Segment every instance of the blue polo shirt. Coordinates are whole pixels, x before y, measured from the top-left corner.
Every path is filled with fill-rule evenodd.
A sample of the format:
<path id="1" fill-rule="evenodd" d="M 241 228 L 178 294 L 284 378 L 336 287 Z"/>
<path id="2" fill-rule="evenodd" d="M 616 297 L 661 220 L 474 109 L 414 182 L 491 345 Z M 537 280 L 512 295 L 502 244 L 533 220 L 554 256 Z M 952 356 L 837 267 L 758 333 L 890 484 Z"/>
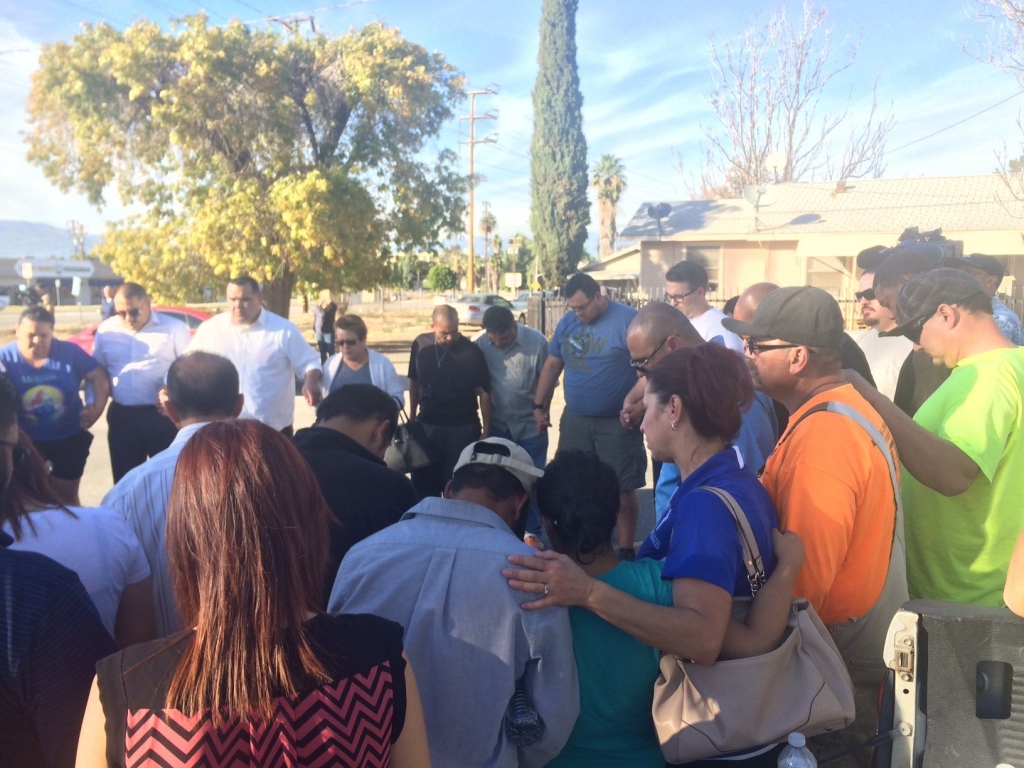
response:
<path id="1" fill-rule="evenodd" d="M 739 597 L 750 596 L 740 539 L 731 513 L 721 499 L 701 486 L 718 488 L 731 494 L 746 514 L 758 544 L 768 575 L 775 567 L 770 531 L 779 525 L 772 500 L 751 470 L 740 466 L 735 449 L 730 446 L 707 461 L 681 483 L 671 498 L 668 510 L 638 552 L 638 557 L 664 560 L 662 575 L 664 579 L 693 578 L 714 584 Z"/>
<path id="2" fill-rule="evenodd" d="M 0 370 L 10 377 L 21 397 L 21 407 L 18 418 L 20 426 L 34 442 L 47 442 L 68 438 L 81 431 L 80 419 L 82 407 L 79 391 L 83 378 L 100 364 L 74 343 L 53 339 L 48 359 L 39 369 L 31 365 L 18 350 L 17 342 L 12 342 L 0 348 Z"/>
<path id="3" fill-rule="evenodd" d="M 562 360 L 565 364 L 563 384 L 566 406 L 574 415 L 597 417 L 617 417 L 621 410 L 625 397 L 636 383 L 636 374 L 630 365 L 631 356 L 626 345 L 626 332 L 629 324 L 636 315 L 636 310 L 610 300 L 609 306 L 592 324 L 583 323 L 573 312 L 569 312 L 559 321 L 548 347 L 549 354 Z"/>

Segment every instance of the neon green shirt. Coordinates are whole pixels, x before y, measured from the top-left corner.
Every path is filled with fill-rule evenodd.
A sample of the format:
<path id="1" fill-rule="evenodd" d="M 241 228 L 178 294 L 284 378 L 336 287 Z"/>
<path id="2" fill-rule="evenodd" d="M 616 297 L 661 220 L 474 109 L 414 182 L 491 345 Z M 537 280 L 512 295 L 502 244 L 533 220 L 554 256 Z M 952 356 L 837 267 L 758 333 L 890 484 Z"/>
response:
<path id="1" fill-rule="evenodd" d="M 654 684 L 659 670 L 660 652 L 644 644 L 584 608 L 569 607 L 580 692 L 580 714 L 568 741 L 562 752 L 548 764 L 548 768 L 661 768 L 665 765 L 651 714 Z M 662 580 L 662 562 L 643 558 L 635 562 L 625 562 L 596 578 L 641 600 L 665 606 L 673 605 L 671 581 Z"/>
<path id="2" fill-rule="evenodd" d="M 949 377 L 921 407 L 913 419 L 922 427 L 961 448 L 981 469 L 968 491 L 948 498 L 918 483 L 907 471 L 902 475 L 910 598 L 940 600 L 1002 607 L 1002 593 L 1013 548 L 1024 524 L 1021 506 L 1024 499 L 1024 445 L 1020 434 L 1024 420 L 1024 348 L 992 350 L 961 360 Z"/>

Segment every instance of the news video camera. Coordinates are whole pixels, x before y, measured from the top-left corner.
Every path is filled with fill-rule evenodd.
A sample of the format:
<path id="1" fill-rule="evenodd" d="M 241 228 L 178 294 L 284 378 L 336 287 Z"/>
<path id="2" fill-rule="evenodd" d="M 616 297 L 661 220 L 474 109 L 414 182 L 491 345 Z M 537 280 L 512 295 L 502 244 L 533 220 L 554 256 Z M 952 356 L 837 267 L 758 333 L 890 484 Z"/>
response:
<path id="1" fill-rule="evenodd" d="M 890 248 L 878 246 L 861 251 L 857 258 L 857 267 L 866 271 L 874 271 L 879 264 L 895 252 L 915 252 L 924 255 L 937 267 L 947 259 L 963 257 L 963 242 L 951 240 L 942 235 L 941 228 L 921 233 L 918 227 L 909 227 L 899 236 L 897 244 Z"/>

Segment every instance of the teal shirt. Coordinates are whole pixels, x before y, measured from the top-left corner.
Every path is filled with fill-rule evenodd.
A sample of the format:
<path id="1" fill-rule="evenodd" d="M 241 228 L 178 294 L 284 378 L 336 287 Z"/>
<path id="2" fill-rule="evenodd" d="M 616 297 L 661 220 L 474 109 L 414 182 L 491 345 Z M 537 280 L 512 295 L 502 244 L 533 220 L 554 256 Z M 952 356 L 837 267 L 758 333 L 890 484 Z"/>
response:
<path id="1" fill-rule="evenodd" d="M 580 714 L 568 741 L 561 753 L 548 764 L 549 768 L 655 768 L 661 768 L 665 765 L 651 715 L 654 683 L 658 674 L 660 653 L 583 608 L 571 607 L 569 611 L 580 691 Z M 667 606 L 672 606 L 672 583 L 662 579 L 662 562 L 647 559 L 634 562 L 623 562 L 597 579 L 642 601 Z"/>

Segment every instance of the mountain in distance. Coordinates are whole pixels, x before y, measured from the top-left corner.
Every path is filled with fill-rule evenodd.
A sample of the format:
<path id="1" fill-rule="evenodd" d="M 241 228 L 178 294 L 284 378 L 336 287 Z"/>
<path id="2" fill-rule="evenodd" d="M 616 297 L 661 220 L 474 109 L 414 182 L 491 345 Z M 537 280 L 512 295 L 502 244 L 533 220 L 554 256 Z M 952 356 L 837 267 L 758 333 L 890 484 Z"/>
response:
<path id="1" fill-rule="evenodd" d="M 72 258 L 75 253 L 73 237 L 70 229 L 64 229 L 43 223 L 11 220 L 0 220 L 0 258 L 19 258 L 29 256 L 36 258 Z M 87 235 L 85 239 L 85 250 L 87 254 L 100 239 L 99 235 Z"/>

